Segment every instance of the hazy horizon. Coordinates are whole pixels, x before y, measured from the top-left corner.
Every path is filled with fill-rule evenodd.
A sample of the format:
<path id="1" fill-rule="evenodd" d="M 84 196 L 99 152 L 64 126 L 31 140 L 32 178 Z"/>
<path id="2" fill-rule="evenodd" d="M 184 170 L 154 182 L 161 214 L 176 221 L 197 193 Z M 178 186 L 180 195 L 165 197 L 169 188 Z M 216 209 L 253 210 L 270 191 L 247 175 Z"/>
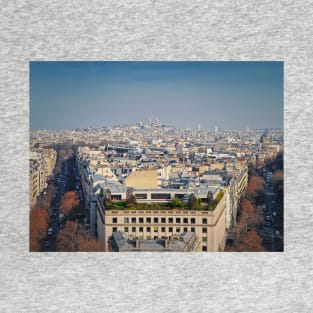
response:
<path id="1" fill-rule="evenodd" d="M 147 123 L 157 117 L 162 124 L 182 128 L 197 129 L 199 124 L 202 130 L 212 130 L 216 126 L 226 130 L 283 128 L 283 62 L 148 62 L 37 62 L 30 62 L 30 130 L 67 130 L 71 129 L 135 124 L 140 122 Z"/>

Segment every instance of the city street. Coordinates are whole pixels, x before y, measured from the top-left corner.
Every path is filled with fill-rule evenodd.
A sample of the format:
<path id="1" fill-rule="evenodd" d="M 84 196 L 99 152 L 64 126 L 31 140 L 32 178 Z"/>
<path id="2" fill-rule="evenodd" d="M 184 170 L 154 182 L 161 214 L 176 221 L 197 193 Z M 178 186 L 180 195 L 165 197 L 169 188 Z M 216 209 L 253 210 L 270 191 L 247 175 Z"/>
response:
<path id="1" fill-rule="evenodd" d="M 49 252 L 56 251 L 56 239 L 59 232 L 62 232 L 66 220 L 60 209 L 62 198 L 67 191 L 71 191 L 75 190 L 79 195 L 80 204 L 84 204 L 82 188 L 76 165 L 72 168 L 69 167 L 68 160 L 63 162 L 62 167 L 61 173 L 54 178 L 54 182 L 56 185 L 56 190 L 55 197 L 52 202 L 50 213 L 50 222 L 47 229 L 47 234 L 46 238 L 43 242 L 42 247 L 42 251 Z M 76 221 L 84 225 L 88 223 L 88 221 L 86 218 L 87 214 L 79 212 L 77 215 Z M 70 171 L 72 171 L 72 179 L 76 182 L 72 187 L 70 184 Z"/>
<path id="2" fill-rule="evenodd" d="M 67 186 L 68 170 L 66 162 L 63 161 L 61 174 L 55 178 L 56 190 L 55 197 L 52 202 L 52 212 L 50 212 L 50 221 L 47 232 L 47 237 L 43 244 L 43 248 L 42 251 L 56 251 L 56 237 L 59 231 L 63 229 L 63 224 L 60 220 L 60 206 L 61 200 L 68 187 Z"/>
<path id="3" fill-rule="evenodd" d="M 276 198 L 276 194 L 273 190 L 271 179 L 266 182 L 265 189 L 265 206 L 262 208 L 264 220 L 263 225 L 263 229 L 259 232 L 263 240 L 263 245 L 267 251 L 275 252 L 279 252 L 283 251 L 283 213 L 278 210 Z"/>

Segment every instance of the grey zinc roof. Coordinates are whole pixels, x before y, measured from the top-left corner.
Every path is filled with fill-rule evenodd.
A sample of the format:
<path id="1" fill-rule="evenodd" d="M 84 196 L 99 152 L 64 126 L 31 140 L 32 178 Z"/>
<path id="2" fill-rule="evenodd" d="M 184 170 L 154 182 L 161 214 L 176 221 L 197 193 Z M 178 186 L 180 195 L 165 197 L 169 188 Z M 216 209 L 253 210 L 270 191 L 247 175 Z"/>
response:
<path id="1" fill-rule="evenodd" d="M 162 251 L 165 249 L 164 246 L 164 240 L 140 240 L 140 245 L 139 249 L 142 251 Z"/>
<path id="2" fill-rule="evenodd" d="M 106 181 L 107 180 L 105 176 L 99 174 L 95 174 L 94 176 L 93 174 L 93 180 L 94 182 L 101 181 Z"/>
<path id="3" fill-rule="evenodd" d="M 120 251 L 129 251 L 133 250 L 134 247 L 128 237 L 127 234 L 122 233 L 118 231 L 117 232 L 113 232 L 112 236 L 117 246 Z"/>
<path id="4" fill-rule="evenodd" d="M 136 248 L 136 240 L 129 239 L 128 235 L 119 231 L 113 232 L 112 236 L 119 251 L 170 251 L 183 252 L 190 251 L 190 244 L 195 238 L 195 234 L 190 232 L 186 232 L 181 235 L 179 240 L 169 240 L 169 244 L 168 249 L 165 249 L 165 239 L 147 240 L 139 240 L 139 248 Z"/>

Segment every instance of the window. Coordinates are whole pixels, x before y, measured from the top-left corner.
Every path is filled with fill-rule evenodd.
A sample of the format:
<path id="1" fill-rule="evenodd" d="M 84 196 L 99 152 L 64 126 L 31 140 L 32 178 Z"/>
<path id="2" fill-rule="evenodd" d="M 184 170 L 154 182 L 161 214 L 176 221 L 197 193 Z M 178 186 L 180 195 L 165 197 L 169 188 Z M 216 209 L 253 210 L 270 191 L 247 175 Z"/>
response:
<path id="1" fill-rule="evenodd" d="M 180 218 L 176 218 L 176 223 L 180 223 L 181 221 L 181 219 Z"/>
<path id="2" fill-rule="evenodd" d="M 124 217 L 124 223 L 128 224 L 129 222 L 129 218 L 128 217 Z"/>
<path id="3" fill-rule="evenodd" d="M 139 227 L 139 232 L 143 232 L 143 227 Z"/>
<path id="4" fill-rule="evenodd" d="M 202 233 L 207 233 L 207 228 L 202 228 Z"/>
<path id="5" fill-rule="evenodd" d="M 134 232 L 136 232 L 136 227 L 132 227 L 132 232 L 136 233 Z"/>
<path id="6" fill-rule="evenodd" d="M 137 194 L 136 192 L 135 197 L 136 195 L 136 199 L 147 199 L 147 194 Z"/>
<path id="7" fill-rule="evenodd" d="M 154 219 L 154 223 L 158 223 L 158 218 L 156 216 Z"/>
<path id="8" fill-rule="evenodd" d="M 117 231 L 117 227 L 113 227 L 112 231 L 115 232 Z"/>
<path id="9" fill-rule="evenodd" d="M 146 218 L 146 223 L 151 223 L 151 218 L 149 217 Z"/>
<path id="10" fill-rule="evenodd" d="M 175 194 L 175 198 L 182 199 L 183 199 L 184 195 L 183 193 L 181 194 Z"/>
<path id="11" fill-rule="evenodd" d="M 116 224 L 117 223 L 117 219 L 118 218 L 114 217 L 112 218 L 112 222 Z"/>
<path id="12" fill-rule="evenodd" d="M 136 223 L 136 217 L 132 217 L 131 221 L 132 219 L 132 223 Z"/>
<path id="13" fill-rule="evenodd" d="M 206 251 L 205 252 L 207 251 L 207 246 L 202 246 L 202 251 Z"/>
<path id="14" fill-rule="evenodd" d="M 202 220 L 202 224 L 207 224 L 207 218 L 203 218 Z"/>
<path id="15" fill-rule="evenodd" d="M 128 227 L 124 227 L 124 232 L 128 233 Z"/>
<path id="16" fill-rule="evenodd" d="M 169 218 L 168 220 L 169 221 L 167 222 L 172 224 L 173 222 L 173 218 Z"/>
<path id="17" fill-rule="evenodd" d="M 184 218 L 183 221 L 184 224 L 188 224 L 188 218 Z"/>
<path id="18" fill-rule="evenodd" d="M 151 227 L 147 227 L 147 232 L 151 232 Z"/>
<path id="19" fill-rule="evenodd" d="M 166 228 L 164 227 L 162 227 L 161 230 L 161 232 L 166 232 Z"/>
<path id="20" fill-rule="evenodd" d="M 191 218 L 191 224 L 195 224 L 195 218 Z"/>
<path id="21" fill-rule="evenodd" d="M 207 237 L 205 236 L 206 237 L 202 237 L 202 242 L 207 242 Z"/>
<path id="22" fill-rule="evenodd" d="M 169 227 L 169 232 L 173 232 L 173 228 L 171 227 Z"/>
<path id="23" fill-rule="evenodd" d="M 154 227 L 154 232 L 158 232 L 158 227 Z"/>
<path id="24" fill-rule="evenodd" d="M 164 217 L 161 218 L 161 223 L 166 223 L 166 218 Z"/>
<path id="25" fill-rule="evenodd" d="M 176 233 L 180 233 L 180 228 L 176 228 Z"/>
<path id="26" fill-rule="evenodd" d="M 195 233 L 195 228 L 193 227 L 191 227 L 191 232 Z"/>
<path id="27" fill-rule="evenodd" d="M 186 226 L 183 230 L 185 231 L 183 232 L 187 232 L 188 230 L 188 228 Z"/>
<path id="28" fill-rule="evenodd" d="M 139 217 L 139 223 L 144 223 L 144 221 L 143 217 Z"/>
<path id="29" fill-rule="evenodd" d="M 151 195 L 151 199 L 154 200 L 170 200 L 171 198 L 171 194 L 154 193 L 153 193 Z"/>

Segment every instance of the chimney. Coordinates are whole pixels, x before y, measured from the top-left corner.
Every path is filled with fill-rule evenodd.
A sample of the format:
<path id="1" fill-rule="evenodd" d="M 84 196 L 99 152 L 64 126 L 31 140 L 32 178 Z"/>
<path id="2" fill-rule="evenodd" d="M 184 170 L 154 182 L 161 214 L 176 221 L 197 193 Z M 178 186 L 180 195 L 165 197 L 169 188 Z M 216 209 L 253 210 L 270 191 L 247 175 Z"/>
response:
<path id="1" fill-rule="evenodd" d="M 169 248 L 169 241 L 170 240 L 166 239 L 164 241 L 164 246 L 167 251 Z"/>
<path id="2" fill-rule="evenodd" d="M 140 249 L 140 242 L 138 238 L 136 238 L 135 243 L 135 245 L 136 249 Z"/>

